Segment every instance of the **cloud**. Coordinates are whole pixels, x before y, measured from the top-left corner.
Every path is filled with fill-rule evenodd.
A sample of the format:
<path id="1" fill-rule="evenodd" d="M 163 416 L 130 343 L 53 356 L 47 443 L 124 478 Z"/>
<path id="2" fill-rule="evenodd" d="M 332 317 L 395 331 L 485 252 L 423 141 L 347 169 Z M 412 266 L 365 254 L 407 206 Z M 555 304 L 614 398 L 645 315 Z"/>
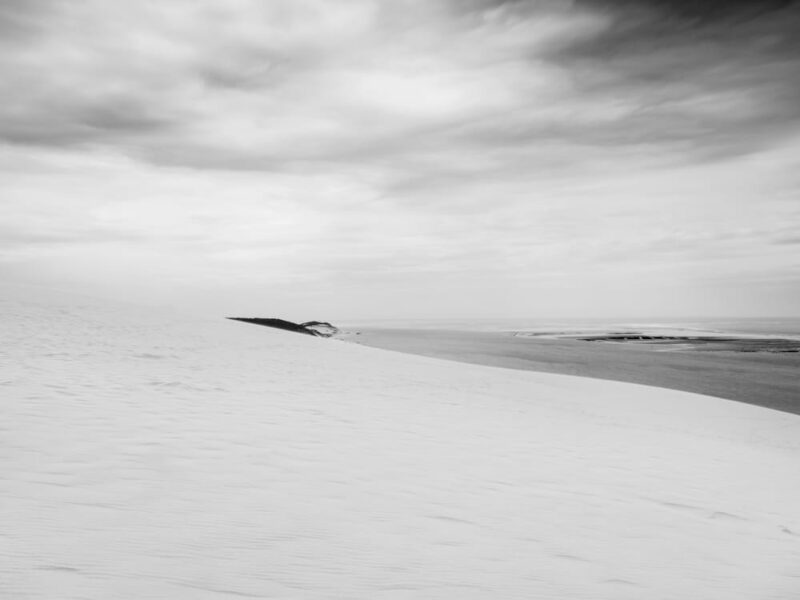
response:
<path id="1" fill-rule="evenodd" d="M 529 153 L 532 142 L 575 156 L 570 148 L 660 146 L 676 155 L 715 156 L 752 151 L 800 117 L 795 71 L 799 62 L 791 26 L 800 23 L 789 9 L 769 11 L 723 27 L 702 20 L 741 13 L 745 6 L 708 3 L 700 16 L 685 2 L 438 2 L 351 0 L 332 8 L 325 2 L 218 2 L 128 3 L 89 1 L 78 4 L 40 0 L 34 4 L 6 3 L 5 21 L 22 32 L 37 22 L 38 34 L 18 39 L 2 60 L 4 106 L 0 110 L 0 138 L 10 143 L 49 146 L 106 146 L 154 164 L 271 171 L 292 169 L 309 162 L 355 163 L 411 160 L 414 171 L 440 169 L 438 156 L 492 150 L 498 157 L 471 168 L 490 172 L 518 156 L 550 170 L 552 161 Z"/>
<path id="2" fill-rule="evenodd" d="M 631 135 L 665 143 L 682 142 L 681 151 L 712 157 L 752 152 L 800 123 L 800 46 L 793 32 L 800 26 L 800 11 L 794 2 L 691 2 L 664 0 L 636 3 L 621 1 L 585 0 L 580 3 L 610 17 L 610 26 L 595 36 L 572 45 L 556 58 L 581 79 L 581 92 L 587 97 L 616 97 L 629 99 L 637 106 L 624 120 Z M 602 143 L 613 143 L 613 136 L 602 135 Z"/>
<path id="3" fill-rule="evenodd" d="M 681 27 L 695 27 L 715 23 L 748 20 L 769 13 L 791 7 L 795 0 L 706 0 L 702 3 L 691 0 L 577 0 L 581 4 L 622 12 L 627 11 L 639 12 L 643 11 L 652 12 L 662 19 L 671 18 Z"/>
<path id="4" fill-rule="evenodd" d="M 402 139 L 438 137 L 441 131 L 496 114 L 514 110 L 560 77 L 556 72 L 520 61 L 521 54 L 573 28 L 586 27 L 585 17 L 562 11 L 532 21 L 490 12 L 464 14 L 419 2 L 406 2 L 399 8 L 376 2 L 356 0 L 338 5 L 335 11 L 322 2 L 196 2 L 171 4 L 88 2 L 77 5 L 50 4 L 51 11 L 41 16 L 41 34 L 19 42 L 3 61 L 3 95 L 9 99 L 0 112 L 0 137 L 8 142 L 51 146 L 105 144 L 148 161 L 190 165 L 273 169 L 300 161 L 364 160 L 367 155 L 391 153 Z M 409 143 L 399 150 L 412 151 Z"/>
<path id="5" fill-rule="evenodd" d="M 47 16 L 48 11 L 52 6 L 52 0 L 3 0 L 0 4 L 0 43 L 4 42 L 13 44 L 39 31 L 42 18 Z"/>
<path id="6" fill-rule="evenodd" d="M 149 293 L 185 286 L 229 302 L 232 286 L 255 299 L 285 284 L 287 306 L 318 284 L 357 303 L 356 288 L 386 297 L 422 286 L 453 302 L 456 293 L 482 298 L 481 282 L 491 282 L 497 301 L 503 287 L 533 302 L 536 284 L 569 287 L 584 279 L 611 292 L 627 278 L 680 280 L 724 263 L 732 274 L 744 256 L 776 277 L 793 266 L 774 252 L 800 215 L 790 209 L 796 194 L 799 53 L 793 30 L 799 21 L 794 4 L 751 12 L 744 3 L 699 3 L 543 0 L 341 0 L 189 0 L 124 2 L 107 0 L 0 1 L 0 171 L 5 196 L 0 200 L 3 264 L 17 277 L 26 270 L 129 290 L 139 285 Z M 746 223 L 764 234 L 725 238 Z"/>

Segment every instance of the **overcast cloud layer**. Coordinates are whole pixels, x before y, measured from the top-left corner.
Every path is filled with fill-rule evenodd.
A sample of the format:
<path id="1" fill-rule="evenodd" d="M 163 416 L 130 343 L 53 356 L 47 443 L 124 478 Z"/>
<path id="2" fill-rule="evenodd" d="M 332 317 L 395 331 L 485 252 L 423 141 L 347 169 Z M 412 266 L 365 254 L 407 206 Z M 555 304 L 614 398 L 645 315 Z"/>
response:
<path id="1" fill-rule="evenodd" d="M 0 0 L 0 277 L 7 281 L 209 308 L 225 313 L 298 318 L 492 316 L 800 315 L 800 29 L 800 10 L 794 1 L 582 0 L 499 1 L 481 0 L 168 0 Z"/>

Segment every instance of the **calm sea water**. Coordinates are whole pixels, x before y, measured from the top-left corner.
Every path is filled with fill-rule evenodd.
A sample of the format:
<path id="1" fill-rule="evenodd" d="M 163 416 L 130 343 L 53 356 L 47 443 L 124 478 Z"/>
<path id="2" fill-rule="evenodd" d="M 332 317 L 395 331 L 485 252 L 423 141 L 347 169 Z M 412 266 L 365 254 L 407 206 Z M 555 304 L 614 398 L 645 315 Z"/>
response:
<path id="1" fill-rule="evenodd" d="M 533 319 L 419 319 L 350 321 L 341 324 L 347 326 L 378 327 L 418 329 L 442 329 L 472 331 L 522 331 L 531 332 L 591 330 L 679 329 L 720 334 L 758 335 L 772 337 L 783 337 L 800 339 L 800 318 L 777 318 L 761 319 L 757 318 L 731 319 L 706 318 L 684 319 L 667 318 L 637 319 Z"/>

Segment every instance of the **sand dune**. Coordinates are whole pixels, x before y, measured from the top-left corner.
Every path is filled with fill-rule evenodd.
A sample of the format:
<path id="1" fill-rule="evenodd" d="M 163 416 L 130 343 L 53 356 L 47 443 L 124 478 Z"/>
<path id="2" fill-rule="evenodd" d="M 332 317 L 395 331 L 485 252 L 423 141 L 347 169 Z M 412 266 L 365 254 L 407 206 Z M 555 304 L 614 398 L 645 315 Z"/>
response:
<path id="1" fill-rule="evenodd" d="M 250 598 L 478 599 L 497 598 L 790 600 L 800 593 L 800 416 L 708 397 L 623 383 L 476 366 L 389 352 L 221 320 L 204 320 L 83 302 L 45 303 L 8 301 L 1 305 L 4 335 L 0 414 L 4 450 L 0 459 L 0 597 L 33 599 Z"/>

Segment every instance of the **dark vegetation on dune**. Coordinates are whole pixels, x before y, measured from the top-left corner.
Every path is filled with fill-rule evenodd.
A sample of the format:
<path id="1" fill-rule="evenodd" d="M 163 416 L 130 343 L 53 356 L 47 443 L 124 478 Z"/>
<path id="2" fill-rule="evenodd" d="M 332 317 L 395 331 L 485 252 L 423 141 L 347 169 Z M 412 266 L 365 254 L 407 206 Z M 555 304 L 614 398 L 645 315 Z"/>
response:
<path id="1" fill-rule="evenodd" d="M 338 329 L 330 323 L 321 321 L 310 321 L 298 324 L 286 320 L 275 318 L 259 318 L 253 317 L 249 318 L 237 317 L 227 317 L 228 319 L 251 323 L 268 327 L 285 330 L 318 337 L 330 337 L 339 331 Z"/>

